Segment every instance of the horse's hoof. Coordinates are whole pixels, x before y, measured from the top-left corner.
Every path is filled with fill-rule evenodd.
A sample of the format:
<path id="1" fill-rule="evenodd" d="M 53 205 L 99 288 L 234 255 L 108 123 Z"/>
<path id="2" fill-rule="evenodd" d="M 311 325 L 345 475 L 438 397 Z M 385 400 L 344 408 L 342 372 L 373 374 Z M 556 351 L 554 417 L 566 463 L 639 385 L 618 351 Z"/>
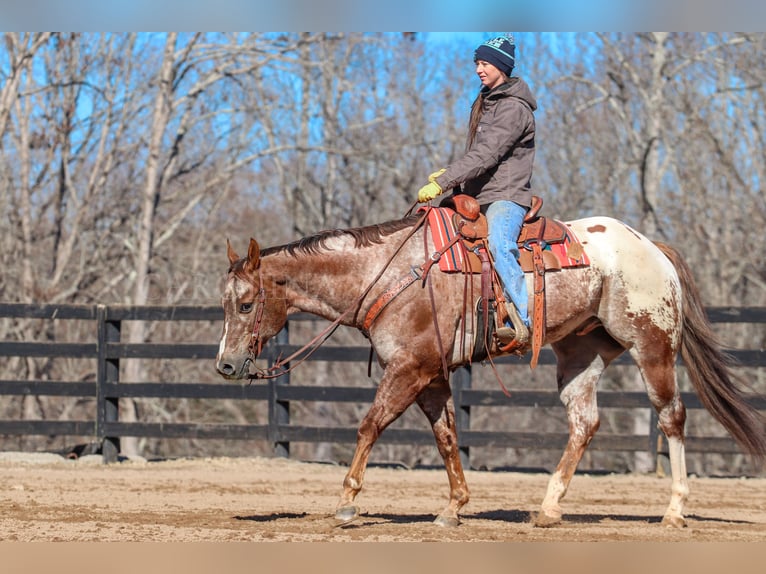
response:
<path id="1" fill-rule="evenodd" d="M 539 512 L 534 521 L 534 526 L 541 528 L 549 528 L 557 525 L 561 523 L 562 519 L 560 515 L 554 516 L 547 515 L 543 511 Z"/>
<path id="2" fill-rule="evenodd" d="M 341 525 L 347 524 L 353 521 L 359 517 L 359 507 L 351 505 L 336 509 L 335 518 Z"/>
<path id="3" fill-rule="evenodd" d="M 669 528 L 676 528 L 680 529 L 688 527 L 686 521 L 682 516 L 676 516 L 666 515 L 663 517 L 662 524 Z"/>
<path id="4" fill-rule="evenodd" d="M 434 521 L 436 525 L 447 528 L 454 528 L 460 525 L 460 520 L 456 517 L 438 515 Z"/>

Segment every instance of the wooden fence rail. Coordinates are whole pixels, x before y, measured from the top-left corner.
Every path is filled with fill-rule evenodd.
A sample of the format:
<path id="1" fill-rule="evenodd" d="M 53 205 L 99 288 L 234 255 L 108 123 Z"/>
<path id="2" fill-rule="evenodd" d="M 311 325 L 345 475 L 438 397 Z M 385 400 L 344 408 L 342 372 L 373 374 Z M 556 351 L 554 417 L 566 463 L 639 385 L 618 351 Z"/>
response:
<path id="1" fill-rule="evenodd" d="M 120 381 L 120 360 L 133 358 L 214 359 L 218 344 L 180 343 L 152 343 L 132 344 L 121 341 L 122 324 L 127 321 L 222 321 L 222 312 L 219 306 L 161 306 L 151 307 L 111 306 L 0 304 L 0 320 L 84 320 L 96 322 L 96 339 L 91 342 L 21 341 L 0 340 L 0 357 L 60 357 L 97 359 L 96 381 L 0 380 L 0 395 L 27 395 L 96 398 L 95 420 L 0 420 L 0 435 L 90 436 L 99 444 L 105 463 L 117 460 L 120 437 L 265 440 L 273 444 L 275 455 L 289 456 L 291 442 L 354 443 L 357 428 L 299 426 L 290 423 L 290 403 L 296 401 L 351 402 L 371 403 L 376 389 L 335 386 L 319 387 L 290 384 L 289 373 L 262 384 L 153 382 L 128 384 Z M 451 375 L 463 463 L 470 468 L 470 447 L 502 446 L 506 448 L 563 449 L 567 439 L 566 433 L 510 432 L 471 429 L 471 406 L 519 407 L 546 407 L 560 405 L 556 390 L 515 390 L 510 398 L 499 390 L 471 389 L 471 369 L 463 368 Z M 119 399 L 128 398 L 179 398 L 268 401 L 268 421 L 264 424 L 222 424 L 123 422 L 119 420 Z M 590 448 L 597 450 L 647 452 L 655 455 L 661 449 L 655 418 L 651 422 L 648 436 L 598 434 Z M 766 307 L 717 307 L 707 309 L 710 320 L 719 323 L 766 323 Z M 652 410 L 645 392 L 600 391 L 599 407 Z M 312 355 L 311 360 L 342 362 L 367 362 L 370 348 L 359 346 L 346 347 L 324 346 Z M 727 438 L 689 436 L 687 443 L 687 452 L 739 453 L 734 441 Z M 418 429 L 390 428 L 380 437 L 382 442 L 417 445 L 433 443 L 432 432 Z M 271 364 L 279 356 L 287 356 L 298 348 L 287 343 L 289 325 L 264 348 L 264 356 Z M 737 349 L 730 352 L 742 367 L 766 367 L 766 349 Z M 703 408 L 695 394 L 683 393 L 683 400 L 689 409 Z M 760 410 L 766 410 L 766 394 L 748 396 L 748 401 Z M 526 358 L 504 357 L 497 363 L 527 365 Z M 552 352 L 546 349 L 540 355 L 540 364 L 555 364 Z M 631 359 L 624 355 L 615 364 L 631 364 Z M 290 320 L 316 320 L 305 315 Z"/>

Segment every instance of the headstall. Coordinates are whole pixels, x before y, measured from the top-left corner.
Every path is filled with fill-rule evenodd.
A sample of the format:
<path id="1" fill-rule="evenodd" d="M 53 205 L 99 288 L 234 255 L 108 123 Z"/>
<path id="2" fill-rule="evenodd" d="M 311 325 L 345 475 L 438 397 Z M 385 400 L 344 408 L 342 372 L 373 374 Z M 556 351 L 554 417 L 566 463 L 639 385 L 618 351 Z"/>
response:
<path id="1" fill-rule="evenodd" d="M 251 339 L 248 348 L 250 354 L 253 361 L 261 354 L 263 342 L 260 336 L 260 328 L 265 308 L 266 298 L 265 290 L 263 284 L 262 274 L 259 270 L 258 274 L 259 282 L 258 297 L 253 326 L 251 334 Z"/>

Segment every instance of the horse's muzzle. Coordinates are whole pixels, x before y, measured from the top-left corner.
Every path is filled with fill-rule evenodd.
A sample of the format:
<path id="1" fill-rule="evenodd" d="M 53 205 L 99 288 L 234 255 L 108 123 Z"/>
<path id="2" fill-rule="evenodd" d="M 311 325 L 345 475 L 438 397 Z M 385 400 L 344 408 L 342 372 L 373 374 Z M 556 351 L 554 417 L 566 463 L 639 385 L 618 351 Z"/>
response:
<path id="1" fill-rule="evenodd" d="M 237 360 L 233 360 L 225 358 L 221 358 L 216 361 L 216 371 L 222 376 L 227 379 L 233 380 L 242 379 L 247 377 L 250 363 L 250 359 L 248 358 Z"/>

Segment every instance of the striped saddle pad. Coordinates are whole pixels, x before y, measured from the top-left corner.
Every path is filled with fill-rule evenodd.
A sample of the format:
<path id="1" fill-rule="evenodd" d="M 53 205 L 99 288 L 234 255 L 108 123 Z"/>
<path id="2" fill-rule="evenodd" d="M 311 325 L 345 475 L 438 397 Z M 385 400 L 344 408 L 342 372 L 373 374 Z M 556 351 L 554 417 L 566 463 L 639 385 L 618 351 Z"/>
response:
<path id="1" fill-rule="evenodd" d="M 551 243 L 546 243 L 543 250 L 546 269 L 555 269 L 588 266 L 590 261 L 575 233 L 567 223 L 559 223 L 565 231 L 561 239 Z M 429 228 L 436 250 L 440 251 L 453 240 L 458 233 L 454 225 L 455 211 L 450 208 L 441 207 L 431 209 L 429 213 Z M 465 271 L 480 272 L 481 268 L 475 264 L 465 265 L 465 250 L 457 243 L 449 248 L 438 261 L 440 270 L 444 272 L 460 272 Z M 532 262 L 531 251 L 520 244 L 520 264 L 525 272 L 532 272 Z"/>

